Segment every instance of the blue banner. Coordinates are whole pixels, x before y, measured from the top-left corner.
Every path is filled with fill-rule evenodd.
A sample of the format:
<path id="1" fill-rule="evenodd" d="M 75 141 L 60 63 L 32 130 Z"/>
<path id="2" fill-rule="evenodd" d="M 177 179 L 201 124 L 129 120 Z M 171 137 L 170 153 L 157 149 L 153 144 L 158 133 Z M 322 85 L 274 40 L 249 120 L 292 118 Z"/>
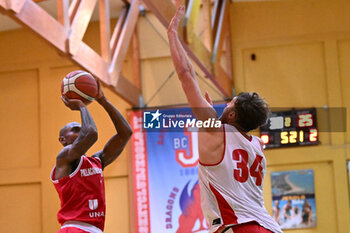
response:
<path id="1" fill-rule="evenodd" d="M 171 118 L 173 122 L 177 122 L 182 119 L 185 125 L 188 118 L 192 122 L 193 116 L 190 108 L 170 108 L 168 109 L 140 110 L 133 113 L 132 122 L 134 133 L 132 141 L 133 145 L 133 164 L 134 190 L 138 190 L 135 184 L 141 179 L 136 177 L 147 177 L 147 184 L 142 187 L 148 187 L 146 198 L 147 208 L 137 208 L 137 206 L 143 206 L 138 202 L 145 199 L 134 195 L 135 206 L 136 226 L 137 232 L 166 233 L 208 233 L 208 228 L 201 209 L 200 201 L 200 195 L 198 181 L 198 162 L 199 158 L 198 151 L 197 131 L 177 124 L 170 128 L 158 127 L 162 125 L 161 120 Z M 146 157 L 140 163 L 135 156 L 140 141 L 139 131 L 144 135 L 144 148 Z M 147 170 L 147 174 L 140 176 L 137 171 L 138 165 L 143 163 L 148 163 L 144 166 Z M 148 223 L 147 224 L 138 216 L 145 215 L 144 210 L 148 211 L 147 215 Z M 221 115 L 224 105 L 220 105 L 216 108 L 219 117 Z M 137 134 L 135 139 L 135 126 Z"/>

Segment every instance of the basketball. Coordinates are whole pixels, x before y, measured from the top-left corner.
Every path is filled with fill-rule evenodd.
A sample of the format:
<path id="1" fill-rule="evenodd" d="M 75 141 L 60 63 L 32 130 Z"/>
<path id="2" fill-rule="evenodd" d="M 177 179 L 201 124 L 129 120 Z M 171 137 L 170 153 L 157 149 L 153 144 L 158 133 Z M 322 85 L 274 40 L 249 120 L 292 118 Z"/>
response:
<path id="1" fill-rule="evenodd" d="M 98 86 L 97 82 L 93 76 L 89 73 L 85 71 L 76 70 L 78 71 L 73 71 L 66 75 L 63 79 L 61 85 L 61 94 L 66 96 L 69 99 L 77 99 L 81 100 L 86 104 L 88 104 L 92 102 L 97 95 L 98 93 Z"/>

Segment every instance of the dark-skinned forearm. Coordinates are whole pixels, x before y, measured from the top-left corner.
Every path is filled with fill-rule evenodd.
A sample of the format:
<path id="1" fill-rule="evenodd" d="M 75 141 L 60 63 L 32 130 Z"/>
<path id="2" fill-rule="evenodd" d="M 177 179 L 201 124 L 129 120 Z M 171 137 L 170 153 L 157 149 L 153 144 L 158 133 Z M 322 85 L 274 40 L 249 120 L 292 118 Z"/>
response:
<path id="1" fill-rule="evenodd" d="M 106 110 L 112 121 L 117 131 L 120 136 L 129 136 L 132 134 L 132 130 L 129 124 L 119 111 L 109 102 L 107 98 L 103 97 L 97 100 L 100 105 Z"/>
<path id="2" fill-rule="evenodd" d="M 89 148 L 97 141 L 97 129 L 94 121 L 90 113 L 85 105 L 81 106 L 79 106 L 79 110 L 81 114 L 81 127 L 79 135 L 75 141 L 73 143 L 70 148 L 67 159 L 71 161 L 73 161 L 77 159 L 82 155 L 86 153 Z"/>
<path id="3" fill-rule="evenodd" d="M 80 135 L 84 137 L 92 134 L 97 134 L 97 128 L 95 123 L 91 115 L 86 106 L 80 108 L 81 117 L 82 127 L 81 125 Z"/>

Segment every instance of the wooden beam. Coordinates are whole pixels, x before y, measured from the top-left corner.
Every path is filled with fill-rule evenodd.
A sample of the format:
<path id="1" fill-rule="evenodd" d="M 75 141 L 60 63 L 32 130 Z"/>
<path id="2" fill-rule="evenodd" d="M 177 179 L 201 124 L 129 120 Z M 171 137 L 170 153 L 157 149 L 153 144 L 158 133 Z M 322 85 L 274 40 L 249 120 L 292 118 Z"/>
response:
<path id="1" fill-rule="evenodd" d="M 16 13 L 19 13 L 21 10 L 26 1 L 27 0 L 7 0 L 7 9 L 11 9 L 12 10 Z"/>
<path id="2" fill-rule="evenodd" d="M 8 10 L 6 13 L 20 23 L 28 27 L 48 41 L 56 47 L 62 51 L 66 51 L 65 43 L 66 39 L 65 28 L 60 24 L 49 14 L 34 2 L 30 0 L 25 0 L 20 2 L 20 5 L 17 5 L 18 1 L 8 0 Z"/>
<path id="3" fill-rule="evenodd" d="M 110 46 L 111 56 L 113 57 L 116 50 L 117 45 L 119 38 L 121 32 L 127 15 L 128 8 L 126 7 L 127 6 L 123 7 L 121 11 L 117 22 L 114 29 L 113 34 L 110 41 Z"/>
<path id="4" fill-rule="evenodd" d="M 76 12 L 73 10 L 70 12 L 70 16 L 75 16 L 74 17 L 72 17 L 71 26 L 71 33 L 69 36 L 69 52 L 73 55 L 75 54 L 77 50 L 79 45 L 82 40 L 87 28 L 89 23 L 96 4 L 96 0 L 80 0 L 82 1 L 72 2 L 75 4 L 73 9 L 78 9 L 77 10 Z M 80 4 L 77 3 L 80 2 Z M 78 7 L 75 6 L 78 5 Z"/>
<path id="5" fill-rule="evenodd" d="M 71 58 L 75 61 L 82 66 L 90 71 L 93 75 L 97 77 L 103 82 L 108 85 L 115 91 L 125 100 L 130 103 L 134 106 L 138 105 L 140 91 L 122 75 L 119 77 L 117 85 L 113 86 L 109 85 L 111 84 L 108 72 L 108 64 L 93 50 L 83 42 L 79 44 L 79 48 L 76 55 Z"/>
<path id="6" fill-rule="evenodd" d="M 108 63 L 103 60 L 97 53 L 83 42 L 81 42 L 77 51 L 76 55 L 71 58 L 75 61 L 82 66 L 87 69 L 95 76 L 119 94 L 121 97 L 134 106 L 138 105 L 140 90 L 123 76 L 120 75 L 115 85 L 110 85 L 112 84 L 110 75 L 108 72 Z"/>
<path id="7" fill-rule="evenodd" d="M 78 10 L 80 3 L 81 5 L 81 0 L 72 0 L 72 1 L 69 7 L 69 18 L 70 24 L 72 23 L 75 16 Z"/>
<path id="8" fill-rule="evenodd" d="M 213 66 L 210 62 L 210 55 L 209 51 L 207 51 L 203 44 L 197 44 L 198 47 L 201 47 L 202 54 L 201 55 L 195 54 L 193 53 L 191 48 L 185 43 L 182 40 L 182 44 L 184 48 L 189 56 L 197 65 L 203 72 L 207 78 L 209 78 L 211 81 L 226 98 L 230 98 L 231 96 L 232 88 L 232 84 L 228 85 L 226 84 L 230 83 L 230 81 L 224 79 L 228 76 L 226 75 L 222 75 L 219 77 L 213 75 L 214 71 L 215 73 L 215 69 Z M 205 66 L 203 62 L 204 60 L 206 64 L 210 64 L 209 66 Z M 221 71 L 222 69 L 220 65 L 218 70 L 218 67 L 217 70 Z M 210 70 L 206 68 L 210 66 Z"/>
<path id="9" fill-rule="evenodd" d="M 108 74 L 109 63 L 105 60 L 91 48 L 80 39 L 76 44 L 75 53 L 71 56 L 65 45 L 69 37 L 69 31 L 67 34 L 67 28 L 60 23 L 68 24 L 66 22 L 69 16 L 67 0 L 60 0 L 58 8 L 61 13 L 59 22 L 55 19 L 32 0 L 0 0 L 0 11 L 8 15 L 12 18 L 30 29 L 53 45 L 60 51 L 67 55 L 67 57 L 90 72 L 96 77 L 108 85 L 110 85 L 111 81 L 109 73 Z M 115 86 L 110 87 L 114 90 L 123 98 L 128 102 L 134 106 L 138 106 L 140 90 L 131 83 L 125 78 L 125 77 L 120 76 Z M 79 4 L 80 0 L 75 0 L 72 4 L 69 11 L 71 15 L 76 15 L 74 18 L 75 23 L 89 21 L 85 19 L 79 20 L 82 15 L 81 9 L 88 9 L 88 18 L 90 18 L 92 11 L 91 4 L 84 5 L 83 0 L 81 1 L 82 5 Z M 71 36 L 82 37 L 86 28 L 83 30 L 75 26 L 71 28 Z M 87 27 L 87 23 L 84 23 L 83 27 Z M 73 30 L 79 30 L 76 32 Z"/>
<path id="10" fill-rule="evenodd" d="M 57 0 L 57 16 L 58 20 L 64 27 L 67 33 L 68 34 L 70 26 L 69 17 L 69 10 L 68 12 L 69 4 L 69 0 Z"/>
<path id="11" fill-rule="evenodd" d="M 222 0 L 215 0 L 214 5 L 212 12 L 211 25 L 212 28 L 212 32 L 215 36 L 217 29 L 217 27 L 220 15 L 220 11 L 221 7 L 220 6 L 222 2 Z"/>
<path id="12" fill-rule="evenodd" d="M 227 46 L 226 50 L 231 48 L 231 44 L 230 38 L 227 37 L 229 34 L 230 29 L 229 24 L 229 0 L 219 0 L 216 2 L 219 2 L 216 15 L 215 30 L 216 33 L 212 52 L 211 61 L 214 65 L 214 73 L 216 78 L 230 90 L 232 89 L 232 66 L 231 68 L 232 63 L 231 58 L 226 57 L 226 64 L 228 69 L 227 73 L 221 66 L 221 60 L 224 46 L 224 42 L 227 41 Z M 226 51 L 230 55 L 231 57 L 231 51 Z"/>
<path id="13" fill-rule="evenodd" d="M 111 85 L 108 74 L 107 69 L 108 71 L 108 63 L 101 58 L 99 54 L 96 53 L 96 52 L 83 42 L 81 42 L 77 50 L 76 54 L 72 56 L 72 59 L 78 63 L 82 66 L 90 71 L 94 76 L 99 77 L 101 81 L 108 85 Z"/>
<path id="14" fill-rule="evenodd" d="M 7 2 L 6 0 L 0 0 L 0 5 L 1 7 L 0 8 L 7 9 L 8 9 Z"/>
<path id="15" fill-rule="evenodd" d="M 201 0 L 189 0 L 188 4 L 188 8 L 186 9 L 186 13 L 184 23 L 185 28 L 186 32 L 186 41 L 187 43 L 191 43 L 192 41 L 192 39 L 195 35 L 195 29 L 196 23 L 198 16 L 200 8 L 201 2 Z"/>
<path id="16" fill-rule="evenodd" d="M 140 95 L 141 94 L 139 89 L 136 88 L 134 84 L 133 84 L 126 78 L 121 74 L 119 77 L 115 86 L 111 86 L 122 98 L 129 101 L 129 102 L 134 103 L 133 106 L 138 106 L 139 99 Z"/>
<path id="17" fill-rule="evenodd" d="M 213 71 L 212 63 L 210 61 L 211 55 L 210 51 L 206 48 L 202 42 L 202 41 L 198 36 L 194 34 L 192 37 L 191 41 L 192 43 L 184 45 L 189 48 L 188 49 L 189 55 L 192 56 L 196 56 L 200 62 L 204 69 L 208 70 L 209 73 L 212 73 Z M 194 54 L 192 55 L 189 54 Z"/>
<path id="18" fill-rule="evenodd" d="M 229 20 L 229 0 L 220 0 L 221 2 L 219 5 L 217 16 L 218 14 L 216 25 L 216 32 L 215 36 L 211 61 L 214 65 L 214 73 L 217 78 L 221 80 L 222 83 L 226 82 L 226 86 L 231 90 L 233 85 L 232 72 L 232 59 L 230 31 Z M 225 43 L 226 43 L 225 60 L 226 58 L 226 70 L 222 69 L 221 63 L 222 55 Z"/>
<path id="19" fill-rule="evenodd" d="M 109 73 L 111 74 L 112 80 L 112 85 L 115 86 L 118 82 L 117 80 L 121 72 L 123 63 L 125 59 L 128 48 L 135 28 L 139 13 L 139 4 L 138 0 L 133 0 L 128 11 L 127 17 L 126 18 L 119 38 L 117 44 L 115 51 L 114 50 L 113 55 L 109 69 Z"/>
<path id="20" fill-rule="evenodd" d="M 99 5 L 100 25 L 100 35 L 101 51 L 101 55 L 103 59 L 109 63 L 111 60 L 111 51 L 109 45 L 111 36 L 110 33 L 110 19 L 109 4 L 109 0 L 99 0 Z"/>
<path id="21" fill-rule="evenodd" d="M 232 93 L 232 81 L 228 74 L 227 73 L 222 67 L 219 62 L 214 65 L 214 71 L 217 82 L 221 84 L 223 88 L 227 92 Z"/>
<path id="22" fill-rule="evenodd" d="M 142 89 L 141 78 L 141 71 L 140 56 L 139 43 L 139 39 L 137 29 L 136 27 L 132 38 L 132 50 L 133 50 L 132 54 L 133 58 L 132 59 L 133 77 L 133 82 L 136 87 L 140 90 Z"/>
<path id="23" fill-rule="evenodd" d="M 117 92 L 122 98 L 133 105 L 133 106 L 137 106 L 138 104 L 140 92 L 138 88 L 125 78 L 124 76 L 120 75 L 115 85 L 111 85 L 111 80 L 110 76 L 108 72 L 108 64 L 92 49 L 83 42 L 79 44 L 79 48 L 76 55 L 71 57 L 82 66 L 90 71 L 93 75 L 97 77 L 111 88 Z"/>
<path id="24" fill-rule="evenodd" d="M 176 7 L 174 5 L 171 1 L 172 0 L 160 0 L 162 1 L 156 0 L 144 0 L 142 1 L 146 4 L 147 8 L 151 10 L 152 12 L 158 19 L 163 25 L 166 29 L 167 28 L 170 22 L 176 11 Z"/>
<path id="25" fill-rule="evenodd" d="M 232 52 L 231 37 L 230 28 L 229 24 L 226 24 L 226 29 L 223 29 L 227 31 L 226 36 L 224 40 L 225 45 L 225 49 L 226 65 L 226 72 L 228 76 L 231 80 L 233 82 L 233 75 L 232 58 Z M 231 84 L 233 85 L 233 83 Z"/>
<path id="26" fill-rule="evenodd" d="M 212 51 L 212 39 L 211 20 L 211 5 L 210 0 L 202 0 L 203 6 L 203 27 L 204 25 L 203 32 L 203 42 L 206 48 L 210 51 Z"/>
<path id="27" fill-rule="evenodd" d="M 215 27 L 216 29 L 214 33 L 214 42 L 211 60 L 212 63 L 219 62 L 221 55 L 223 45 L 223 41 L 227 32 L 228 31 L 223 29 L 227 29 L 226 23 L 227 24 L 229 24 L 229 20 L 228 16 L 229 10 L 229 0 L 219 0 L 217 1 L 221 1 L 220 8 L 216 9 L 218 10 L 217 16 L 217 22 Z"/>

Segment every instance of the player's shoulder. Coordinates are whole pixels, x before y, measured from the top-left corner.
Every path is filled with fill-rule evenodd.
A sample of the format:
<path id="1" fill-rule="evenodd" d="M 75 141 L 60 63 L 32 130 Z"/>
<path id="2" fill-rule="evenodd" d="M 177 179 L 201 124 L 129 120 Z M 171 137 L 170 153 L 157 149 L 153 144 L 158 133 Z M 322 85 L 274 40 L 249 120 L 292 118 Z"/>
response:
<path id="1" fill-rule="evenodd" d="M 71 145 L 68 145 L 63 148 L 61 150 L 57 155 L 56 160 L 63 160 L 69 156 L 69 151 L 71 147 Z"/>
<path id="2" fill-rule="evenodd" d="M 223 133 L 224 132 L 223 127 L 225 126 L 223 126 L 217 130 L 208 132 L 209 131 L 199 133 L 198 135 L 199 143 L 200 143 L 199 148 L 199 158 L 200 164 L 205 165 L 212 165 L 217 164 L 222 160 L 223 154 L 225 151 L 225 137 Z"/>
<path id="3" fill-rule="evenodd" d="M 101 158 L 97 155 L 93 155 L 89 157 L 87 157 L 87 160 L 101 163 Z"/>
<path id="4" fill-rule="evenodd" d="M 95 162 L 96 163 L 100 164 L 103 170 L 104 168 L 103 153 L 103 151 L 99 151 L 97 152 L 91 156 L 89 158 Z"/>
<path id="5" fill-rule="evenodd" d="M 261 151 L 264 151 L 264 144 L 261 138 L 253 135 L 252 136 L 257 142 L 261 149 Z"/>

